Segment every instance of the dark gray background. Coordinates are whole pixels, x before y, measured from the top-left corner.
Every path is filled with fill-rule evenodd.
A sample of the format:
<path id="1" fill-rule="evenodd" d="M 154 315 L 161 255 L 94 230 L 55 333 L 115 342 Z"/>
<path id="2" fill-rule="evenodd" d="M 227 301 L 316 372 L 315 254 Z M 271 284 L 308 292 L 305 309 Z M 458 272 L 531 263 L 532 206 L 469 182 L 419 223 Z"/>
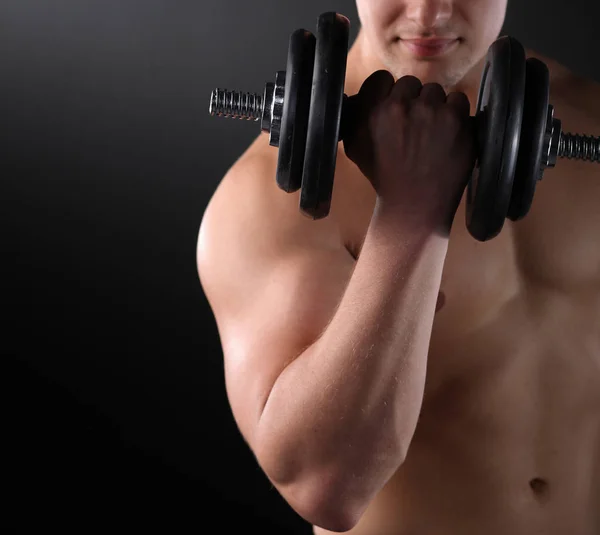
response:
<path id="1" fill-rule="evenodd" d="M 63 528 L 121 522 L 150 526 L 188 522 L 191 529 L 206 529 L 206 518 L 217 520 L 217 531 L 259 527 L 264 532 L 308 533 L 308 528 L 269 485 L 237 431 L 225 397 L 221 354 L 215 324 L 197 278 L 195 260 L 196 237 L 204 208 L 223 174 L 257 134 L 257 125 L 212 118 L 207 114 L 210 91 L 217 86 L 260 92 L 286 64 L 288 34 L 301 26 L 312 30 L 320 12 L 336 10 L 351 18 L 353 39 L 358 25 L 354 1 L 208 0 L 0 0 L 0 174 L 2 186 L 4 361 L 7 398 L 3 432 L 10 454 L 4 458 L 5 485 L 12 496 L 9 506 L 25 521 Z M 511 0 L 504 32 L 571 67 L 575 71 L 600 81 L 598 3 L 585 0 Z"/>

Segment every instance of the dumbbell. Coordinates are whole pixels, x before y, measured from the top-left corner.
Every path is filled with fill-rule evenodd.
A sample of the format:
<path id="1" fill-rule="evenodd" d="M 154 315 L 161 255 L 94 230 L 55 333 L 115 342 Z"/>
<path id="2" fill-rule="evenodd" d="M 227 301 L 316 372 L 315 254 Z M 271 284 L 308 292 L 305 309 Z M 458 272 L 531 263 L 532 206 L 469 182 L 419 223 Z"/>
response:
<path id="1" fill-rule="evenodd" d="M 558 158 L 577 159 L 600 163 L 600 137 L 563 133 L 561 121 L 554 117 L 554 108 L 549 102 L 549 70 L 543 62 L 535 58 L 526 59 L 523 45 L 512 36 L 501 36 L 488 49 L 481 77 L 474 121 L 477 159 L 466 191 L 466 224 L 471 235 L 480 242 L 498 236 L 507 218 L 517 222 L 529 212 L 537 184 L 543 177 L 544 169 L 555 166 Z M 334 11 L 318 16 L 316 36 L 304 29 L 294 30 L 289 39 L 286 71 L 276 71 L 275 81 L 266 84 L 262 95 L 216 88 L 211 94 L 209 110 L 210 115 L 260 121 L 261 131 L 269 134 L 269 144 L 278 148 L 276 180 L 281 190 L 291 193 L 300 189 L 299 210 L 306 216 L 316 220 L 326 217 L 330 211 L 338 144 L 343 139 L 349 123 L 348 97 L 344 92 L 350 23 L 348 18 Z"/>

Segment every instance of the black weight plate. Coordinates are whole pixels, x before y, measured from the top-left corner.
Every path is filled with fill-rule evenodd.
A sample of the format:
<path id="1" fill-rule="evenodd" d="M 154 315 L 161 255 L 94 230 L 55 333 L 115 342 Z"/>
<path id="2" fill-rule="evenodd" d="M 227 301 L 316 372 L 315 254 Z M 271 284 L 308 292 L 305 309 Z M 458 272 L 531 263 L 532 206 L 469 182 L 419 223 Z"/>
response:
<path id="1" fill-rule="evenodd" d="M 300 28 L 291 34 L 289 42 L 284 96 L 279 143 L 277 172 L 276 177 L 278 186 L 283 190 L 289 193 L 296 191 L 301 187 L 309 114 L 316 41 L 313 34 Z"/>
<path id="2" fill-rule="evenodd" d="M 345 16 L 329 11 L 319 16 L 317 26 L 317 37 L 309 118 L 300 201 L 300 211 L 313 219 L 319 219 L 327 216 L 330 209 L 337 153 L 349 39 L 350 22 Z"/>
<path id="3" fill-rule="evenodd" d="M 467 188 L 467 200 L 466 217 L 467 227 L 472 236 L 481 241 L 486 241 L 498 235 L 504 224 L 509 208 L 518 153 L 522 120 L 525 85 L 525 52 L 523 47 L 515 38 L 504 36 L 495 41 L 489 48 L 482 74 L 476 112 L 478 160 Z"/>
<path id="4" fill-rule="evenodd" d="M 545 132 L 547 123 L 549 99 L 549 71 L 545 63 L 535 58 L 529 58 L 526 62 L 526 79 L 523 118 L 519 148 L 512 195 L 507 217 L 513 221 L 521 220 L 529 212 L 533 199 L 537 182 L 541 176 Z"/>

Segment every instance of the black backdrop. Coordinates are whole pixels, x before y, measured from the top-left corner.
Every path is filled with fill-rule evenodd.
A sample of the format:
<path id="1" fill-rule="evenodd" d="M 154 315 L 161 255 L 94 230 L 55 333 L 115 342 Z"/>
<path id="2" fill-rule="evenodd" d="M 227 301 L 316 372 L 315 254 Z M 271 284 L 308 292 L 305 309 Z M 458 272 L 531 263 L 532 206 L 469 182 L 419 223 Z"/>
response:
<path id="1" fill-rule="evenodd" d="M 212 118 L 207 114 L 210 91 L 217 86 L 258 92 L 285 66 L 288 35 L 299 26 L 313 30 L 319 12 L 337 10 L 350 17 L 355 38 L 358 21 L 353 0 L 282 2 L 278 0 L 0 0 L 0 175 L 2 187 L 2 346 L 4 409 L 2 486 L 8 493 L 9 522 L 87 531 L 97 526 L 165 526 L 167 531 L 261 529 L 262 533 L 309 533 L 309 527 L 284 502 L 262 474 L 234 425 L 225 395 L 221 354 L 214 320 L 197 279 L 195 256 L 197 232 L 204 208 L 224 172 L 257 134 L 257 125 Z M 504 31 L 584 75 L 600 80 L 600 65 L 592 63 L 600 46 L 598 4 L 587 0 L 511 2 Z"/>

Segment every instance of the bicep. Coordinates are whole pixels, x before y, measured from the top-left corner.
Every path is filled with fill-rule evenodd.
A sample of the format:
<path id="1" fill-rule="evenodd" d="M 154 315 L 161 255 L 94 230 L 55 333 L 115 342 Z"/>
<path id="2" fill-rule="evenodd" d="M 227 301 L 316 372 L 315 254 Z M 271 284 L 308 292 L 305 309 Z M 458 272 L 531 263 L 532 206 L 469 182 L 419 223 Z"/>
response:
<path id="1" fill-rule="evenodd" d="M 235 419 L 246 440 L 252 444 L 252 436 L 273 385 L 283 370 L 309 347 L 317 341 L 331 320 L 340 301 L 354 264 L 351 257 L 341 251 L 300 251 L 295 254 L 290 253 L 280 259 L 276 266 L 262 274 L 258 279 L 247 279 L 247 284 L 253 285 L 252 297 L 241 297 L 231 302 L 232 307 L 223 309 L 217 315 L 223 351 L 227 393 Z"/>
<path id="2" fill-rule="evenodd" d="M 244 438 L 252 446 L 252 436 L 272 387 L 284 368 L 317 340 L 333 317 L 355 265 L 355 261 L 338 238 L 333 222 L 312 222 L 300 215 L 294 205 L 284 223 L 273 219 L 272 213 L 260 206 L 261 197 L 255 197 L 254 202 L 245 202 L 243 208 L 231 205 L 233 192 L 226 194 L 225 188 L 211 202 L 203 219 L 199 236 L 197 262 L 201 283 L 216 320 L 224 359 L 226 388 L 233 415 Z"/>

